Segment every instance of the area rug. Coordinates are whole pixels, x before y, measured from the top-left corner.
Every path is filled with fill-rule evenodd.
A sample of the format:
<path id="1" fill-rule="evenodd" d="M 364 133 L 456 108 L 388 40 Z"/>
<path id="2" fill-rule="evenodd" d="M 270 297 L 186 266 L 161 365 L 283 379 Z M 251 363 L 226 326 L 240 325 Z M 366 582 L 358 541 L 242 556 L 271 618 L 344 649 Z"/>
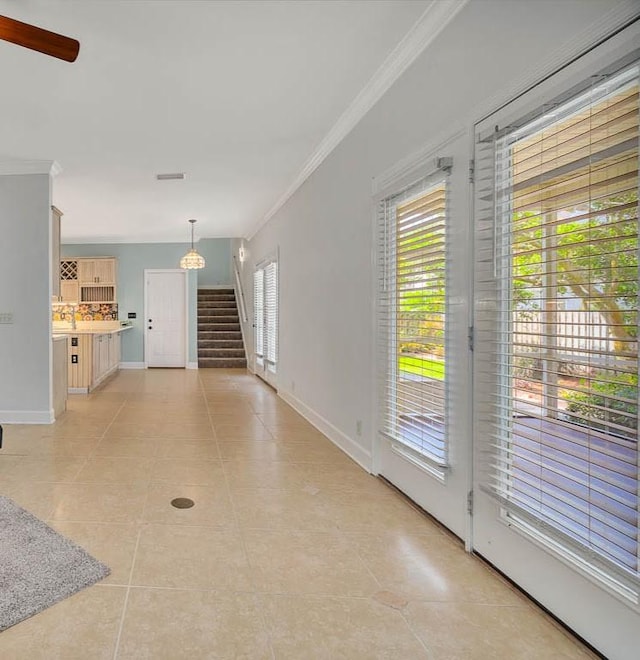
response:
<path id="1" fill-rule="evenodd" d="M 110 572 L 109 568 L 95 559 L 84 550 L 56 532 L 40 520 L 4 496 L 0 496 L 0 632 L 106 577 Z"/>

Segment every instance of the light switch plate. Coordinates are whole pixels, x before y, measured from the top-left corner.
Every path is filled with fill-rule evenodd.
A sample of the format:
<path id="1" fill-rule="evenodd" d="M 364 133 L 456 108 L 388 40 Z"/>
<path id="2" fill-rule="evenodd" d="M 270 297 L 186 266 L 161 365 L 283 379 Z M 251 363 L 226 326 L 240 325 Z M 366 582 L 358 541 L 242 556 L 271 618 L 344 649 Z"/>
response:
<path id="1" fill-rule="evenodd" d="M 13 322 L 13 313 L 11 312 L 0 312 L 0 324 L 12 324 Z"/>

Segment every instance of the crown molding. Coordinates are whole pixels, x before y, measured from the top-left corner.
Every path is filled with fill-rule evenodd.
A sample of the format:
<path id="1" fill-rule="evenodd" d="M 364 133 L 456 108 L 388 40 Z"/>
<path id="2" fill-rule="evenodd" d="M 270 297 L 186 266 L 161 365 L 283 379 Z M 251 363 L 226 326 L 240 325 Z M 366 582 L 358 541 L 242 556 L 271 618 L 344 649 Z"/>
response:
<path id="1" fill-rule="evenodd" d="M 47 160 L 17 160 L 15 161 L 0 161 L 0 176 L 17 175 L 48 174 L 52 176 L 56 176 L 63 170 L 57 161 Z"/>
<path id="2" fill-rule="evenodd" d="M 246 238 L 250 240 L 283 206 L 366 114 L 466 4 L 470 0 L 433 0 L 417 21 L 385 60 L 362 90 L 325 136 L 287 189 Z"/>

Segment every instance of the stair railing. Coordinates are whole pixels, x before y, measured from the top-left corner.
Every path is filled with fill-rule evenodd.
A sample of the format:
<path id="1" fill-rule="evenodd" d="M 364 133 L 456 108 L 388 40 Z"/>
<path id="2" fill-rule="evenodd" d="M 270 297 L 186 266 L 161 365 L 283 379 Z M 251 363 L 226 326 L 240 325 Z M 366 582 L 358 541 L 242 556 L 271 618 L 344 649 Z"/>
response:
<path id="1" fill-rule="evenodd" d="M 236 285 L 236 289 L 238 294 L 238 298 L 240 303 L 240 309 L 242 317 L 243 323 L 247 323 L 248 319 L 244 294 L 239 270 L 237 265 L 237 261 L 235 256 L 233 256 L 233 265 Z"/>

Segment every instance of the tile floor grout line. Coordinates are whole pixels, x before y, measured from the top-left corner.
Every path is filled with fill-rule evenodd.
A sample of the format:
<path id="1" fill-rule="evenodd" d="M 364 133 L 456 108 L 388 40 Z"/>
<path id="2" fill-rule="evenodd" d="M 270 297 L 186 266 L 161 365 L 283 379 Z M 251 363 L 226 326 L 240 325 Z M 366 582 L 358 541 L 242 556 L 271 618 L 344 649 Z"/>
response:
<path id="1" fill-rule="evenodd" d="M 122 613 L 115 642 L 113 659 L 115 660 L 118 655 L 128 604 L 133 578 L 139 546 L 144 524 L 144 516 L 149 496 L 151 482 L 150 478 L 147 482 L 145 497 L 140 517 L 137 521 L 138 527 L 135 546 L 132 557 L 128 583 L 122 608 Z M 123 408 L 127 400 L 126 398 L 118 412 Z"/>
<path id="2" fill-rule="evenodd" d="M 142 527 L 140 526 L 137 533 L 136 542 L 133 553 L 131 567 L 129 573 L 129 579 L 122 608 L 122 612 L 114 646 L 114 650 L 113 659 L 116 660 L 119 649 L 120 643 L 131 587 L 130 587 L 132 580 L 138 548 L 142 531 Z M 109 430 L 115 422 L 116 418 L 125 406 L 129 397 L 125 397 L 112 420 L 105 430 L 100 440 L 101 443 Z M 142 509 L 143 513 L 145 508 L 149 490 L 149 485 L 147 485 L 147 490 L 144 503 Z M 139 526 L 141 521 L 138 521 Z"/>
<path id="3" fill-rule="evenodd" d="M 222 472 L 224 477 L 230 504 L 232 510 L 238 537 L 240 542 L 249 571 L 253 599 L 260 614 L 261 623 L 267 639 L 272 660 L 275 660 L 275 653 L 273 647 L 273 642 L 269 628 L 267 625 L 262 599 L 256 589 L 254 574 L 249 555 L 239 522 L 234 500 L 229 484 L 228 475 L 222 462 Z M 205 396 L 205 403 L 214 435 L 216 432 L 210 414 L 209 402 Z M 221 455 L 216 433 L 216 443 L 219 455 Z M 199 374 L 199 381 L 204 392 L 202 381 Z"/>
<path id="4" fill-rule="evenodd" d="M 114 649 L 113 660 L 116 660 L 119 650 L 121 639 L 128 603 L 130 593 L 132 586 L 132 579 L 139 545 L 142 532 L 142 526 L 138 530 L 138 531 L 132 559 L 131 568 L 129 574 L 129 580 L 126 589 L 125 598 L 122 607 L 122 613 L 121 615 L 115 642 Z"/>
<path id="5" fill-rule="evenodd" d="M 403 608 L 398 611 L 401 617 L 404 621 L 408 629 L 412 634 L 417 641 L 420 646 L 424 649 L 426 658 L 433 658 L 434 656 L 430 649 L 420 636 L 414 629 L 406 615 Z"/>

